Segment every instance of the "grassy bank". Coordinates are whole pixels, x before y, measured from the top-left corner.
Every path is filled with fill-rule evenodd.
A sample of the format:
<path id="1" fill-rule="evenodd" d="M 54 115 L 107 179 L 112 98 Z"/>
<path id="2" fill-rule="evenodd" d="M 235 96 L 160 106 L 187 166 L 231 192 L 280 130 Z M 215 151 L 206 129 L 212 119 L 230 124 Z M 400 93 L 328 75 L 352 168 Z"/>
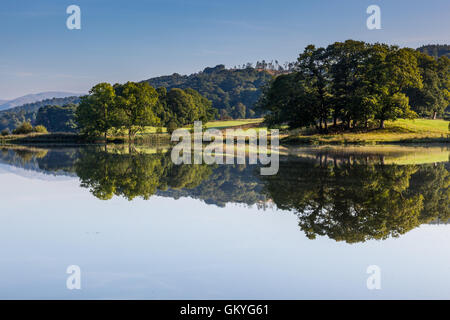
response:
<path id="1" fill-rule="evenodd" d="M 424 119 L 406 120 L 403 119 L 395 121 L 387 121 L 385 129 L 370 129 L 366 131 L 337 133 L 329 134 L 309 134 L 301 132 L 287 134 L 283 138 L 281 143 L 290 145 L 307 144 L 323 145 L 328 144 L 332 145 L 339 144 L 364 144 L 409 143 L 446 143 L 450 142 L 448 129 L 449 121 Z"/>
<path id="2" fill-rule="evenodd" d="M 413 120 L 407 120 L 387 121 L 385 129 L 373 129 L 356 132 L 352 131 L 326 134 L 316 134 L 308 132 L 305 130 L 296 130 L 281 132 L 281 144 L 290 145 L 323 145 L 368 144 L 395 144 L 418 143 L 424 144 L 433 143 L 446 143 L 450 142 L 448 126 L 450 122 L 443 120 L 417 119 Z M 63 133 L 39 134 L 35 133 L 28 135 L 12 135 L 4 137 L 0 137 L 0 144 L 39 144 L 59 143 L 82 144 L 103 143 L 102 138 L 88 141 L 81 136 L 75 134 Z M 205 127 L 223 130 L 228 128 L 241 129 L 255 128 L 257 130 L 261 130 L 265 129 L 262 125 L 262 119 L 243 119 L 241 120 L 215 121 L 207 123 Z M 163 127 L 163 133 L 156 134 L 156 128 L 152 127 L 148 127 L 144 132 L 136 136 L 135 143 L 150 144 L 161 143 L 166 144 L 170 142 L 170 136 Z M 122 136 L 113 136 L 108 138 L 109 143 L 127 143 L 127 134 Z"/>

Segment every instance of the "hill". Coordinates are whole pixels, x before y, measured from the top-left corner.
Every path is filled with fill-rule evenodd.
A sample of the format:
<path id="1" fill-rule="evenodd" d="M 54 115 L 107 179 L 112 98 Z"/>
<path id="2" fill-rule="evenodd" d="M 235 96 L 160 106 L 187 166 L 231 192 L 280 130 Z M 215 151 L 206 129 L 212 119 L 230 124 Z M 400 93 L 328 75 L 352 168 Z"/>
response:
<path id="1" fill-rule="evenodd" d="M 44 100 L 55 98 L 63 98 L 73 96 L 79 96 L 79 94 L 72 93 L 66 92 L 59 92 L 53 91 L 51 92 L 45 92 L 34 94 L 30 94 L 11 100 L 0 102 L 0 111 L 10 109 L 17 106 L 21 106 L 27 104 L 29 104 Z"/>
<path id="2" fill-rule="evenodd" d="M 168 89 L 177 88 L 185 89 L 190 88 L 194 89 L 207 98 L 212 101 L 212 106 L 219 110 L 219 117 L 223 119 L 232 118 L 254 118 L 260 116 L 259 112 L 255 108 L 255 104 L 258 100 L 261 94 L 261 88 L 272 79 L 272 75 L 266 70 L 252 68 L 250 67 L 242 69 L 226 69 L 224 65 L 219 65 L 212 68 L 206 68 L 201 72 L 189 75 L 174 74 L 169 76 L 163 76 L 149 79 L 145 81 L 155 88 L 164 87 Z"/>
<path id="3" fill-rule="evenodd" d="M 40 101 L 23 105 L 6 110 L 0 112 L 0 131 L 6 128 L 12 130 L 16 127 L 21 123 L 25 121 L 34 122 L 36 118 L 37 113 L 40 108 L 46 106 L 59 105 L 61 106 L 69 104 L 77 104 L 80 99 L 78 96 L 71 96 L 71 97 L 47 99 Z"/>
<path id="4" fill-rule="evenodd" d="M 438 58 L 442 56 L 446 56 L 450 59 L 450 45 L 428 45 L 418 48 L 417 50 L 421 52 L 429 55 L 435 58 Z"/>

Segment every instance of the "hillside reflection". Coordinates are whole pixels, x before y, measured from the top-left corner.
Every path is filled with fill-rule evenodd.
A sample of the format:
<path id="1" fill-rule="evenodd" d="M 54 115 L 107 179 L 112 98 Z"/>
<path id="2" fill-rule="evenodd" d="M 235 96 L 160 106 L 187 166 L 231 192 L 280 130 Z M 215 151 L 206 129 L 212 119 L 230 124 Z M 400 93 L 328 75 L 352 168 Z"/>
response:
<path id="1" fill-rule="evenodd" d="M 80 186 L 87 189 L 97 198 L 107 200 L 117 196 L 131 201 L 136 198 L 150 199 L 154 195 L 174 198 L 189 197 L 222 207 L 229 203 L 239 203 L 264 209 L 269 206 L 292 212 L 297 216 L 300 229 L 312 240 L 317 236 L 326 236 L 337 241 L 353 243 L 399 236 L 425 223 L 448 220 L 450 216 L 449 161 L 418 164 L 408 163 L 409 153 L 395 164 L 380 151 L 354 152 L 350 149 L 332 150 L 317 150 L 300 153 L 293 157 L 282 157 L 278 174 L 274 176 L 260 176 L 258 166 L 234 165 L 174 165 L 165 150 L 150 149 L 134 150 L 101 147 L 54 149 L 45 149 L 18 147 L 11 148 L 1 147 L 0 152 L 0 163 L 46 174 L 76 176 L 80 179 Z M 433 149 L 434 155 L 440 153 Z M 394 154 L 398 159 L 399 151 Z"/>

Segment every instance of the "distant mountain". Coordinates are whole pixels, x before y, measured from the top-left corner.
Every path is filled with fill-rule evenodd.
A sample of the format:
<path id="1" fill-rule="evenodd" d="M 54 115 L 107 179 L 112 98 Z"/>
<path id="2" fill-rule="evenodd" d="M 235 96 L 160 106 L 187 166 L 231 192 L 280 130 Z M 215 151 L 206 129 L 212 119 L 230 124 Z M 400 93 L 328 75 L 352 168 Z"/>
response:
<path id="1" fill-rule="evenodd" d="M 0 100 L 0 111 L 6 110 L 18 106 L 22 106 L 22 105 L 53 98 L 63 98 L 71 96 L 77 96 L 81 95 L 76 93 L 62 92 L 58 92 L 45 92 L 34 94 L 29 94 L 12 100 L 6 101 Z"/>
<path id="2" fill-rule="evenodd" d="M 428 45 L 418 48 L 417 50 L 421 52 L 429 55 L 437 59 L 438 58 L 442 56 L 446 56 L 450 59 L 450 45 Z"/>
<path id="3" fill-rule="evenodd" d="M 219 65 L 212 68 L 206 68 L 201 72 L 189 75 L 184 75 L 176 74 L 152 78 L 145 81 L 155 88 L 164 87 L 168 89 L 177 88 L 185 89 L 190 88 L 194 89 L 207 98 L 212 101 L 212 106 L 219 110 L 219 116 L 222 118 L 251 118 L 259 116 L 258 112 L 255 108 L 255 104 L 261 95 L 261 88 L 272 79 L 272 75 L 269 71 L 250 67 L 241 69 L 226 69 L 224 65 Z"/>
<path id="4" fill-rule="evenodd" d="M 7 101 L 8 103 L 8 100 L 4 100 L 0 99 L 0 105 L 5 104 Z"/>

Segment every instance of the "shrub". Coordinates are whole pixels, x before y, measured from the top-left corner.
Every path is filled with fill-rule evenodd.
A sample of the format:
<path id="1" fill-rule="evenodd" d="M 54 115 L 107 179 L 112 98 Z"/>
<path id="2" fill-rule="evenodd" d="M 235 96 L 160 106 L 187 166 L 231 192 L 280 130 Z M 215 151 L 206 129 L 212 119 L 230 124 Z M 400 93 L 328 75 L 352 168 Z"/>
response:
<path id="1" fill-rule="evenodd" d="M 1 136 L 6 136 L 10 135 L 10 133 L 9 129 L 5 129 L 1 131 Z"/>
<path id="2" fill-rule="evenodd" d="M 35 132 L 40 133 L 48 133 L 48 132 L 45 126 L 41 125 L 39 125 L 35 127 L 34 130 Z"/>
<path id="3" fill-rule="evenodd" d="M 168 133 L 170 133 L 170 134 L 177 129 L 178 126 L 177 125 L 174 121 L 170 121 L 168 124 L 167 129 Z"/>
<path id="4" fill-rule="evenodd" d="M 28 134 L 33 132 L 33 126 L 28 122 L 23 122 L 22 124 L 17 127 L 17 128 L 13 130 L 13 134 Z"/>

